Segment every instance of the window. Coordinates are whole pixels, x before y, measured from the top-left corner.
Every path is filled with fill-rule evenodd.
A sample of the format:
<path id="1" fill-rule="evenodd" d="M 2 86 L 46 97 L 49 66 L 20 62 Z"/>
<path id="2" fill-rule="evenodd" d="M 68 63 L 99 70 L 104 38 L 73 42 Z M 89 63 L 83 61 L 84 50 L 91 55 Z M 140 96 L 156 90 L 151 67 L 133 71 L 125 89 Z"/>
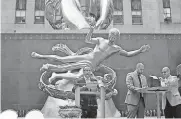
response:
<path id="1" fill-rule="evenodd" d="M 34 18 L 35 24 L 43 24 L 44 22 L 45 17 L 44 19 L 45 13 L 45 11 L 44 13 L 45 9 L 45 0 L 35 0 L 35 17 Z"/>
<path id="2" fill-rule="evenodd" d="M 25 24 L 26 20 L 26 0 L 16 0 L 16 4 L 15 17 L 15 23 L 20 24 Z"/>
<path id="3" fill-rule="evenodd" d="M 142 20 L 142 11 L 141 0 L 131 0 L 131 4 L 132 16 L 132 24 L 139 25 L 141 25 L 143 23 Z"/>
<path id="4" fill-rule="evenodd" d="M 170 4 L 170 0 L 163 0 L 163 4 L 164 16 L 164 22 L 169 23 L 172 21 L 171 16 L 171 11 Z"/>
<path id="5" fill-rule="evenodd" d="M 123 24 L 124 23 L 123 14 L 123 0 L 115 0 L 113 1 L 114 9 L 114 13 L 113 20 L 113 24 Z"/>

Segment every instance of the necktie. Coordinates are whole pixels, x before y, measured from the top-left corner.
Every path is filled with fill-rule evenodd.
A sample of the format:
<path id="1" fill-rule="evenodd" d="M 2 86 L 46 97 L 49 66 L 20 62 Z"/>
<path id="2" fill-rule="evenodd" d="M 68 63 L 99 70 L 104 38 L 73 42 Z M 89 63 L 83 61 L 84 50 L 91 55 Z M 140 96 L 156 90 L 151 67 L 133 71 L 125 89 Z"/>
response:
<path id="1" fill-rule="evenodd" d="M 138 75 L 138 77 L 140 84 L 140 88 L 142 88 L 142 85 L 140 75 Z M 143 97 L 142 93 L 140 93 L 140 97 Z"/>
<path id="2" fill-rule="evenodd" d="M 138 75 L 138 77 L 140 84 L 140 88 L 142 88 L 142 85 L 140 75 Z"/>

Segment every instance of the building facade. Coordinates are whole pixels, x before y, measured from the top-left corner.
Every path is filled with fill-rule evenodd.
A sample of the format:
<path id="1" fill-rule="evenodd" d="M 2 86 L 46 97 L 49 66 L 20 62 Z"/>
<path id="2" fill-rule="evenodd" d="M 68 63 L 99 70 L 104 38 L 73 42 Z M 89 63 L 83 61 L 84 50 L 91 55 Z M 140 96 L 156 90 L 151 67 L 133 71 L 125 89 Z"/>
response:
<path id="1" fill-rule="evenodd" d="M 122 33 L 177 33 L 181 32 L 181 1 L 179 0 L 123 0 L 113 0 L 115 12 L 114 13 L 114 19 L 112 25 L 109 27 L 115 27 L 119 28 Z M 45 19 L 44 15 L 45 15 L 44 11 L 45 7 L 44 2 L 46 0 L 3 0 L 2 3 L 2 33 L 15 33 L 13 32 L 21 33 L 26 32 L 24 33 L 43 32 L 60 32 L 53 29 Z M 85 13 L 88 11 L 91 4 L 90 0 L 80 0 L 81 6 Z M 60 13 L 56 12 L 57 20 Z"/>
<path id="2" fill-rule="evenodd" d="M 34 51 L 43 53 L 52 54 L 51 50 L 52 46 L 60 42 L 66 44 L 74 51 L 76 51 L 82 47 L 92 47 L 84 42 L 87 30 L 54 30 L 45 18 L 45 8 L 44 0 L 2 0 L 1 3 L 1 40 L 1 52 L 2 60 L 1 65 L 2 69 L 1 74 L 1 110 L 12 109 L 25 113 L 22 110 L 41 109 L 48 96 L 38 89 L 38 83 L 41 74 L 39 70 L 43 63 L 48 63 L 45 61 L 32 59 L 30 55 Z M 141 62 L 145 63 L 145 74 L 148 78 L 150 74 L 161 76 L 160 75 L 161 68 L 165 66 L 169 66 L 173 74 L 174 74 L 176 66 L 181 63 L 181 7 L 181 0 L 113 0 L 114 6 L 114 17 L 113 21 L 107 30 L 96 30 L 94 35 L 97 36 L 107 37 L 108 29 L 112 27 L 115 27 L 119 29 L 121 33 L 121 37 L 117 44 L 121 46 L 127 51 L 139 48 L 143 44 L 151 44 L 151 51 L 146 54 L 134 57 L 135 58 L 126 58 L 118 56 L 114 56 L 110 59 L 106 60 L 105 63 L 116 71 L 118 79 L 116 86 L 119 92 L 117 96 L 113 98 L 117 105 L 116 105 L 119 110 L 125 110 L 124 100 L 126 95 L 127 89 L 125 82 L 126 74 L 134 70 L 136 63 Z M 81 6 L 86 16 L 90 12 L 91 0 L 80 0 Z M 149 98 L 147 109 L 156 109 L 156 99 L 155 95 L 150 95 Z M 60 11 L 56 11 L 56 19 L 60 19 Z"/>

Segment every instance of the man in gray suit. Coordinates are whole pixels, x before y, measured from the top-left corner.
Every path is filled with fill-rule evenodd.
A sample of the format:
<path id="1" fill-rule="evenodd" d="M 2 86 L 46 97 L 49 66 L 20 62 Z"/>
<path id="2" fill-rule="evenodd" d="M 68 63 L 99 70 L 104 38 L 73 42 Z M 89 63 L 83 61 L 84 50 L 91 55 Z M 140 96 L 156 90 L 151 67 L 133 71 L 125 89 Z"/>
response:
<path id="1" fill-rule="evenodd" d="M 136 66 L 136 70 L 133 72 L 127 74 L 126 80 L 126 84 L 128 88 L 127 97 L 126 95 L 125 103 L 127 104 L 127 108 L 128 112 L 127 118 L 136 118 L 134 117 L 140 118 L 144 118 L 145 104 L 145 100 L 146 102 L 145 97 L 146 95 L 140 92 L 140 89 L 148 87 L 146 78 L 143 74 L 144 69 L 144 65 L 142 63 L 138 63 Z"/>
<path id="2" fill-rule="evenodd" d="M 161 84 L 163 87 L 166 86 L 168 87 L 168 90 L 165 94 L 164 92 L 163 99 L 163 103 L 162 103 L 164 108 L 165 118 L 181 118 L 181 98 L 180 94 L 178 90 L 178 83 L 179 77 L 173 76 L 170 75 L 170 69 L 168 67 L 164 67 L 162 70 L 162 72 L 164 79 L 162 78 L 160 78 L 161 82 Z"/>

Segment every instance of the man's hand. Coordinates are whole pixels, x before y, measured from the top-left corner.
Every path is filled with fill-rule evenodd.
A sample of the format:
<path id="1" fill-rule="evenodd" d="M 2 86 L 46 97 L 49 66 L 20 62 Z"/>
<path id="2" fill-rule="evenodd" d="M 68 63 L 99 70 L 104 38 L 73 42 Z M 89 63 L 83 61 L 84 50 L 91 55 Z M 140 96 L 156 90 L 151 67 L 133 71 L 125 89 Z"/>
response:
<path id="1" fill-rule="evenodd" d="M 141 53 L 148 51 L 150 49 L 150 45 L 144 45 L 140 48 L 140 52 L 143 52 Z"/>
<path id="2" fill-rule="evenodd" d="M 142 88 L 138 88 L 138 86 L 135 90 L 138 92 L 142 92 L 141 91 Z"/>
<path id="3" fill-rule="evenodd" d="M 161 86 L 163 87 L 167 87 L 168 85 L 168 81 L 164 79 L 161 77 L 159 77 L 159 79 L 161 82 Z"/>
<path id="4" fill-rule="evenodd" d="M 145 92 L 144 88 L 145 89 L 148 87 L 144 87 L 142 88 L 137 88 L 136 91 L 140 93 L 144 93 Z"/>
<path id="5" fill-rule="evenodd" d="M 158 79 L 163 82 L 164 82 L 164 79 L 161 77 L 158 78 Z"/>

